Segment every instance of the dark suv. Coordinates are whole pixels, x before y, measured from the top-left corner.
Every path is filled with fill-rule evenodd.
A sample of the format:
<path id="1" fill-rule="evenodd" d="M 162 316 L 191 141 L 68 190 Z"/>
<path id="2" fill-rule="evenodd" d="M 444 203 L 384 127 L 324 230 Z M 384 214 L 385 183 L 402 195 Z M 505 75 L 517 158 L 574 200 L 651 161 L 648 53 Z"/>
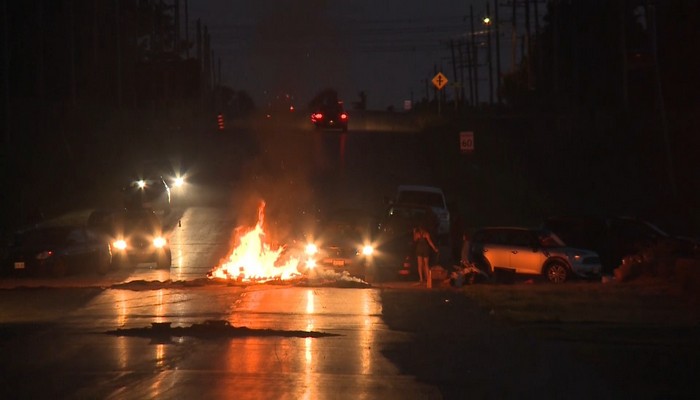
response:
<path id="1" fill-rule="evenodd" d="M 470 251 L 473 259 L 479 268 L 488 273 L 493 273 L 502 270 L 512 271 L 517 274 L 542 275 L 551 282 L 556 283 L 564 282 L 570 278 L 576 276 L 590 278 L 600 277 L 601 269 L 600 259 L 596 253 L 592 251 L 568 247 L 554 234 L 546 230 L 516 227 L 491 227 L 481 229 L 475 232 L 470 243 Z"/>
<path id="2" fill-rule="evenodd" d="M 169 268 L 171 264 L 171 251 L 160 219 L 152 210 L 144 209 L 131 209 L 129 210 L 109 211 L 97 210 L 90 215 L 88 221 L 88 227 L 93 230 L 99 232 L 107 238 L 111 244 L 113 262 L 120 266 L 142 263 L 156 263 L 158 268 Z"/>

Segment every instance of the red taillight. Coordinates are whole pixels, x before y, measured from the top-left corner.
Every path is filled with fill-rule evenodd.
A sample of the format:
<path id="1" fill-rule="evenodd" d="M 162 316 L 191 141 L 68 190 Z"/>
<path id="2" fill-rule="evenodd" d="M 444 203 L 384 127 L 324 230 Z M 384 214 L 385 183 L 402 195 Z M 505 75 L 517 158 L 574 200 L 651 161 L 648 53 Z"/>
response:
<path id="1" fill-rule="evenodd" d="M 342 120 L 346 120 L 348 119 L 348 115 L 345 113 L 341 113 L 340 115 L 340 119 Z"/>
<path id="2" fill-rule="evenodd" d="M 312 122 L 316 122 L 322 119 L 323 118 L 323 114 L 321 113 L 313 113 L 312 115 L 311 113 L 311 118 Z"/>

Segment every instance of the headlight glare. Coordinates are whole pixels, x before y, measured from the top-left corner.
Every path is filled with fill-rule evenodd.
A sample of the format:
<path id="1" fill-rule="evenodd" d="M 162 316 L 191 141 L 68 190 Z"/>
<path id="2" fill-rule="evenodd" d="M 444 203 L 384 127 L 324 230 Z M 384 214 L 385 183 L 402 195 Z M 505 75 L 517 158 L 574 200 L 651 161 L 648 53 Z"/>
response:
<path id="1" fill-rule="evenodd" d="M 162 237 L 155 237 L 153 241 L 153 245 L 157 248 L 163 248 L 166 244 L 167 243 L 165 239 Z"/>

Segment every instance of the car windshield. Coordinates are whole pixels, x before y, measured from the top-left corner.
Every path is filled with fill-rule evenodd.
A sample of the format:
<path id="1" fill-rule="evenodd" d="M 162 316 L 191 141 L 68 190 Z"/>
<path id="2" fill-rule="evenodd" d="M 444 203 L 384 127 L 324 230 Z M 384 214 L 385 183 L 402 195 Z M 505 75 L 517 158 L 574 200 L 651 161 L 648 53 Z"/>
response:
<path id="1" fill-rule="evenodd" d="M 567 245 L 555 234 L 551 232 L 545 231 L 540 231 L 538 234 L 538 239 L 541 246 L 545 248 L 563 247 Z"/>
<path id="2" fill-rule="evenodd" d="M 443 200 L 442 196 L 438 193 L 421 191 L 401 191 L 398 196 L 398 202 L 419 204 L 426 205 L 433 207 L 437 207 L 444 208 Z"/>

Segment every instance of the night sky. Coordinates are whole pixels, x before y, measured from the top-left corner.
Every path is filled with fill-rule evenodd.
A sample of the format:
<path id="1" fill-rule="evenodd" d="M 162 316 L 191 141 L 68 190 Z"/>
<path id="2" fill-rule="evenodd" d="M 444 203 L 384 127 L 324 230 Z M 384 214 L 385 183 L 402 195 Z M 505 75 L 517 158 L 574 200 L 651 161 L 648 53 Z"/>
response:
<path id="1" fill-rule="evenodd" d="M 272 94 L 283 92 L 290 93 L 304 104 L 320 90 L 328 87 L 336 89 L 347 102 L 356 101 L 360 90 L 367 92 L 369 109 L 402 108 L 404 100 L 420 101 L 426 94 L 426 80 L 434 76 L 437 67 L 454 83 L 449 41 L 464 39 L 470 29 L 469 6 L 473 5 L 475 24 L 479 25 L 486 12 L 486 1 L 443 0 L 436 2 L 393 0 L 379 2 L 368 0 L 338 2 L 321 0 L 281 1 L 268 0 L 255 2 L 216 0 L 189 1 L 189 23 L 191 36 L 198 17 L 208 27 L 215 57 L 221 58 L 223 83 L 237 90 L 245 90 L 261 105 L 265 99 L 265 92 Z M 503 69 L 510 66 L 509 32 L 502 31 Z M 501 25 L 510 29 L 510 10 L 502 9 Z M 540 16 L 544 14 L 544 6 L 540 6 Z M 432 84 L 428 90 L 432 97 Z"/>

